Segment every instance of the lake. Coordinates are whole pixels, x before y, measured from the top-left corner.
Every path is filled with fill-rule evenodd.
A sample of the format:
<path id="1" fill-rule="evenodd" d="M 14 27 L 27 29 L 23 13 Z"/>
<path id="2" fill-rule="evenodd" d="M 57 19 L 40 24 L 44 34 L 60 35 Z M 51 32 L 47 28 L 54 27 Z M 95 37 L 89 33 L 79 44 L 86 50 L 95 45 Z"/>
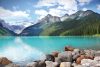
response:
<path id="1" fill-rule="evenodd" d="M 45 54 L 47 54 L 55 51 L 59 51 L 59 52 L 63 51 L 65 46 L 71 46 L 76 48 L 85 49 L 100 49 L 100 37 L 90 37 L 74 36 L 68 36 L 64 37 L 56 36 L 48 37 L 50 36 L 35 36 L 31 37 L 0 37 L 0 56 L 4 56 L 15 62 L 24 61 L 37 60 L 41 60 L 45 58 Z"/>

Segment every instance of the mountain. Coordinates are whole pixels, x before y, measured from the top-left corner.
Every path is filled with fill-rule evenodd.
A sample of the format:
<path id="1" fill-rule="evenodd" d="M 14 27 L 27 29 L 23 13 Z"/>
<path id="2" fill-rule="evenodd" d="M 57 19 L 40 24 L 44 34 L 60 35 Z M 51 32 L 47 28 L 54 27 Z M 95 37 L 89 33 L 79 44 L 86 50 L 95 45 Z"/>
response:
<path id="1" fill-rule="evenodd" d="M 55 23 L 48 27 L 44 29 L 41 33 L 41 35 L 45 35 L 56 36 L 62 35 L 60 36 L 73 35 L 79 35 L 77 36 L 82 35 L 91 35 L 100 34 L 100 14 L 94 12 L 90 10 L 86 10 L 88 11 L 79 11 L 74 14 L 70 15 L 66 20 L 62 21 L 63 22 L 59 24 Z"/>
<path id="2" fill-rule="evenodd" d="M 0 20 L 0 36 L 12 36 L 16 35 L 14 32 L 4 27 L 2 23 L 5 23 L 5 21 L 1 19 Z"/>
<path id="3" fill-rule="evenodd" d="M 36 36 L 40 36 L 38 35 L 43 36 L 58 36 L 62 35 L 60 36 L 75 35 L 82 35 L 86 36 L 87 35 L 91 35 L 100 34 L 100 14 L 94 12 L 90 10 L 86 10 L 88 11 L 79 11 L 71 15 L 66 14 L 58 20 L 55 22 L 52 21 L 51 18 L 53 16 L 49 15 L 48 15 L 42 19 L 42 21 L 25 29 L 22 31 L 21 35 L 28 36 L 32 35 L 33 37 L 33 35 Z M 64 18 L 63 20 L 61 19 Z"/>
<path id="4" fill-rule="evenodd" d="M 79 10 L 81 11 L 79 11 L 74 14 L 70 15 L 68 19 L 70 18 L 71 19 L 79 19 L 89 15 L 93 13 L 96 13 L 90 10 L 84 11 Z"/>
<path id="5" fill-rule="evenodd" d="M 48 15 L 43 18 L 38 22 L 41 23 L 49 23 L 60 22 L 60 20 L 61 22 L 60 17 L 50 15 L 49 13 Z"/>
<path id="6" fill-rule="evenodd" d="M 66 20 L 69 16 L 70 15 L 66 14 L 60 18 L 62 22 L 63 21 Z"/>
<path id="7" fill-rule="evenodd" d="M 23 36 L 39 36 L 40 33 L 47 27 L 53 23 L 57 23 L 61 22 L 60 17 L 50 15 L 49 13 L 48 15 L 43 18 L 42 19 L 38 21 L 39 22 L 35 24 L 26 28 L 27 29 L 24 29 L 20 35 Z"/>
<path id="8" fill-rule="evenodd" d="M 11 25 L 5 22 L 1 22 L 3 26 L 4 27 L 12 31 L 17 34 L 21 33 L 24 28 L 25 28 L 24 24 L 22 25 Z"/>
<path id="9" fill-rule="evenodd" d="M 25 27 L 22 25 L 10 25 L 7 27 L 5 27 L 17 34 L 21 33 L 22 31 Z"/>

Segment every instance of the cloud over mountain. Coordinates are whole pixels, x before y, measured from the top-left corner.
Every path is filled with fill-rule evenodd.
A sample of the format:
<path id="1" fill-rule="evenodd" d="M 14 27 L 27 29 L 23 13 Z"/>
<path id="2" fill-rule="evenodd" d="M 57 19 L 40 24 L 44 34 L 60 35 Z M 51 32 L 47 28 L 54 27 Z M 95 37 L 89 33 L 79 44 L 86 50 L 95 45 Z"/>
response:
<path id="1" fill-rule="evenodd" d="M 39 1 L 36 6 L 38 8 L 40 8 L 40 9 L 38 9 L 34 12 L 41 11 L 39 10 L 41 9 L 43 10 L 42 11 L 46 12 L 43 14 L 41 13 L 39 14 L 35 13 L 40 16 L 40 19 L 42 15 L 43 16 L 46 14 L 50 14 L 54 16 L 61 16 L 65 14 L 65 13 L 72 14 L 76 12 L 78 10 L 77 7 L 78 4 L 77 4 L 76 0 L 39 0 Z M 49 9 L 47 10 L 48 9 L 42 9 L 42 8 L 44 8 L 45 7 Z"/>
<path id="2" fill-rule="evenodd" d="M 13 11 L 6 9 L 2 7 L 0 7 L 0 18 L 5 20 L 5 21 L 10 23 L 11 24 L 18 24 L 14 22 L 17 22 L 15 21 L 19 22 L 23 22 L 23 21 L 31 19 L 29 14 L 25 11 Z"/>
<path id="3" fill-rule="evenodd" d="M 21 24 L 19 23 L 23 24 L 23 21 L 33 21 L 34 24 L 37 23 L 38 20 L 44 17 L 48 14 L 51 14 L 53 16 L 58 16 L 60 17 L 66 14 L 70 14 L 69 15 L 73 14 L 78 11 L 81 10 L 85 10 L 83 11 L 90 10 L 91 10 L 95 12 L 100 13 L 100 7 L 99 9 L 100 0 L 18 0 L 20 1 L 16 0 L 0 0 L 0 18 L 11 24 Z"/>

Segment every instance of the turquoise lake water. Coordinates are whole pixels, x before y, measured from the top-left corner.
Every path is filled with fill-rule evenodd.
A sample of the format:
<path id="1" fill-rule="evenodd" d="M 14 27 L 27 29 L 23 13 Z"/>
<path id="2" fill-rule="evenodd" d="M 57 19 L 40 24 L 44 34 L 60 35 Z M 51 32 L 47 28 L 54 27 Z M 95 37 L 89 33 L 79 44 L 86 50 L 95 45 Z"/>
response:
<path id="1" fill-rule="evenodd" d="M 78 37 L 80 36 L 76 37 L 74 36 L 60 37 L 54 36 L 56 37 L 50 37 L 46 36 L 48 37 L 44 36 L 46 37 L 41 36 L 37 37 L 39 36 L 36 36 L 32 37 L 0 37 L 0 56 L 4 56 L 10 59 L 11 60 L 16 62 L 21 61 L 37 60 L 40 60 L 45 58 L 45 54 L 47 54 L 55 51 L 59 51 L 59 52 L 63 51 L 65 46 L 71 46 L 76 48 L 85 49 L 100 49 L 100 37 Z"/>

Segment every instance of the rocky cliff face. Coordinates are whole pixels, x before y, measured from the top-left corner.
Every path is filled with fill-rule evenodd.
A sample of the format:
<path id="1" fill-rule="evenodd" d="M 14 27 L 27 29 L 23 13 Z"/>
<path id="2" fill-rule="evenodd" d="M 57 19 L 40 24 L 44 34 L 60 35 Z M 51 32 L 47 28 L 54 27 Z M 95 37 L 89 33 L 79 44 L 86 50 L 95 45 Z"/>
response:
<path id="1" fill-rule="evenodd" d="M 62 22 L 63 21 L 66 20 L 69 16 L 70 15 L 66 14 L 60 18 Z"/>
<path id="2" fill-rule="evenodd" d="M 61 22 L 60 17 L 50 15 L 49 13 L 48 15 L 43 18 L 38 22 L 41 23 L 49 23 L 60 22 L 60 20 Z"/>

